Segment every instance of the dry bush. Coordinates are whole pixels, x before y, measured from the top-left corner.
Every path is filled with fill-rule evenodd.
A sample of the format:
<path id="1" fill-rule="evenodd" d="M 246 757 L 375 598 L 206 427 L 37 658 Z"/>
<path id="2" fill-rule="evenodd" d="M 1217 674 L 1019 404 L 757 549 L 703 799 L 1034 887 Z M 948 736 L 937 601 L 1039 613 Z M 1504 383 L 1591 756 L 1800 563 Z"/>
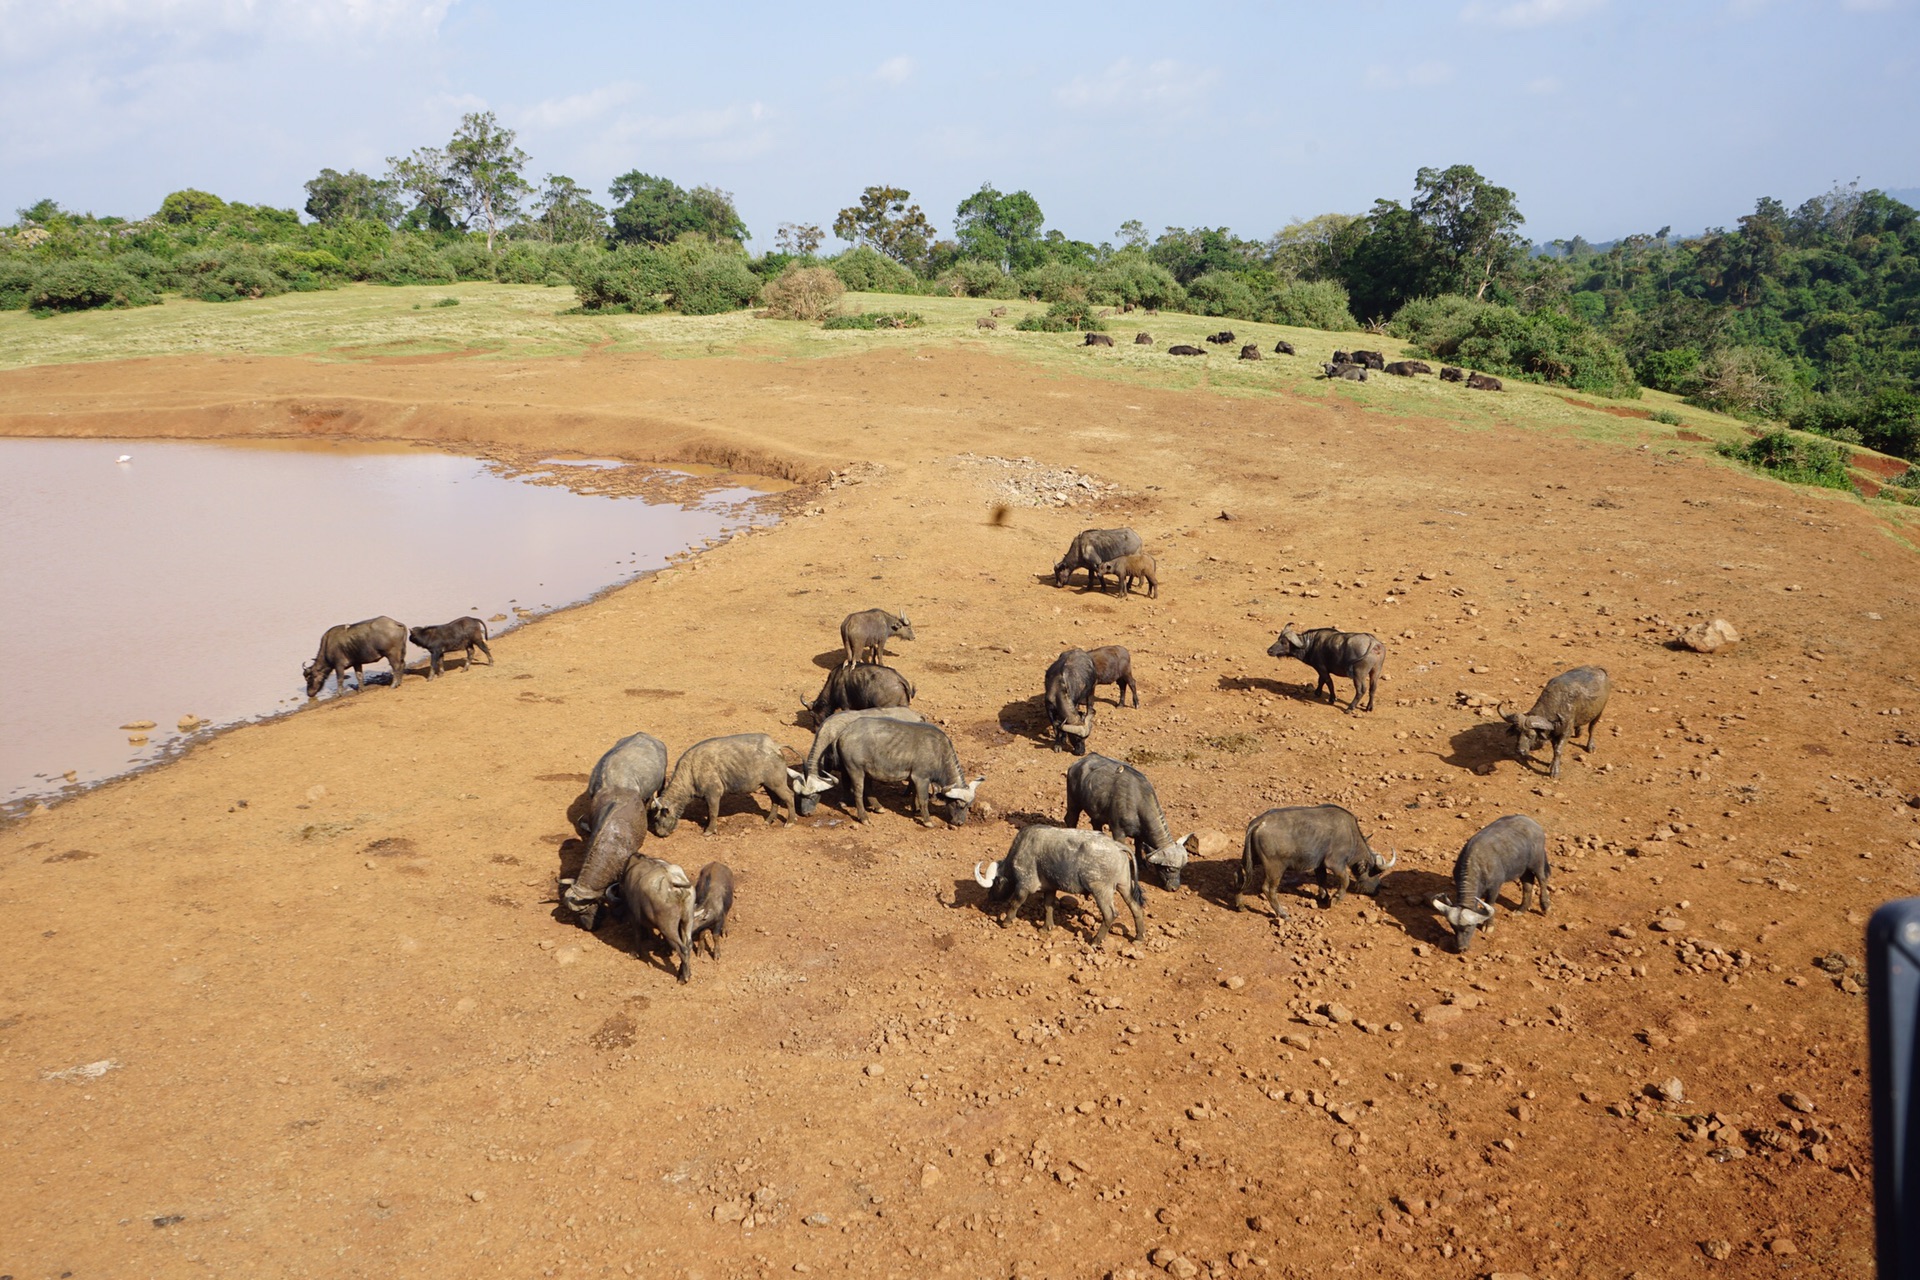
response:
<path id="1" fill-rule="evenodd" d="M 813 321 L 822 320 L 836 313 L 845 288 L 839 277 L 830 267 L 806 267 L 790 264 L 781 275 L 763 287 L 762 296 L 766 304 L 765 316 L 769 318 Z"/>

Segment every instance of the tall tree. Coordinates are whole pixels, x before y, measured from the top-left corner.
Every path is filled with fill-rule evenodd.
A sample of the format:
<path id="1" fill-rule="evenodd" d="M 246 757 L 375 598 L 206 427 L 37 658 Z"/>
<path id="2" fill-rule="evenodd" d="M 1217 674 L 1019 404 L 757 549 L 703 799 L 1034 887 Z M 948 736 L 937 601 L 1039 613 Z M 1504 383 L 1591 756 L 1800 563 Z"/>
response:
<path id="1" fill-rule="evenodd" d="M 869 186 L 863 191 L 858 204 L 840 210 L 833 224 L 833 232 L 840 239 L 867 246 L 915 270 L 925 270 L 935 230 L 920 207 L 910 203 L 910 190 L 888 186 Z"/>
<path id="2" fill-rule="evenodd" d="M 1034 266 L 1047 259 L 1040 237 L 1045 218 L 1036 200 L 1024 190 L 1004 195 L 985 182 L 979 190 L 960 202 L 956 210 L 955 231 L 963 256 L 996 262 L 1010 272 Z"/>
<path id="3" fill-rule="evenodd" d="M 532 207 L 532 229 L 539 238 L 550 243 L 574 243 L 601 239 L 605 235 L 607 211 L 591 199 L 591 192 L 566 176 L 549 174 Z"/>
<path id="4" fill-rule="evenodd" d="M 1483 299 L 1497 272 L 1521 259 L 1526 247 L 1516 230 L 1526 220 L 1517 210 L 1513 191 L 1488 183 L 1471 165 L 1454 165 L 1442 171 L 1423 167 L 1416 172 L 1416 192 L 1410 212 L 1431 237 L 1439 258 L 1437 273 L 1451 289 Z"/>
<path id="5" fill-rule="evenodd" d="M 824 242 L 825 234 L 817 224 L 804 224 L 784 223 L 779 226 L 776 236 L 776 248 L 777 252 L 803 257 L 813 257 Z"/>
<path id="6" fill-rule="evenodd" d="M 613 212 L 613 238 L 619 242 L 663 244 L 689 233 L 738 242 L 745 240 L 747 231 L 734 206 L 731 194 L 706 185 L 687 192 L 669 179 L 633 170 L 616 178 L 610 185 L 609 195 L 615 206 Z"/>
<path id="7" fill-rule="evenodd" d="M 477 219 L 485 229 L 489 254 L 493 252 L 496 232 L 516 215 L 522 197 L 533 189 L 520 174 L 529 157 L 515 145 L 515 131 L 501 127 L 492 112 L 468 113 L 446 149 L 448 170 L 456 197 L 468 211 L 470 221 Z"/>
<path id="8" fill-rule="evenodd" d="M 459 197 L 454 187 L 450 161 L 446 152 L 439 148 L 417 148 L 407 157 L 389 157 L 390 179 L 395 188 L 413 199 L 413 207 L 406 216 L 413 225 L 440 231 L 464 229 L 466 225 Z"/>
<path id="9" fill-rule="evenodd" d="M 308 195 L 304 210 L 319 223 L 331 224 L 350 219 L 374 221 L 392 225 L 399 218 L 401 211 L 395 198 L 395 186 L 392 181 L 376 179 L 354 169 L 343 174 L 325 167 L 318 176 L 304 184 Z"/>

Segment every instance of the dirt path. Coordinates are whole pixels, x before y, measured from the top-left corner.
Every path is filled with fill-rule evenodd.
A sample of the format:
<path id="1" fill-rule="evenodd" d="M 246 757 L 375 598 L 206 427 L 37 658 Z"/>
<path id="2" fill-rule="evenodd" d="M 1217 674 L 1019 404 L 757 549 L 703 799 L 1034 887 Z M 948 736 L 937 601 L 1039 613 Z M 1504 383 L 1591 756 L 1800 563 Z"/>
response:
<path id="1" fill-rule="evenodd" d="M 175 765 L 0 829 L 1 1272 L 13 1275 L 1129 1275 L 1797 1275 L 1860 1276 L 1872 1265 L 1860 925 L 1877 902 L 1914 890 L 1915 559 L 1862 506 L 1693 461 L 1504 427 L 1474 432 L 1302 399 L 1225 399 L 1071 380 L 976 354 L 910 350 L 823 362 L 605 357 L 526 363 L 341 366 L 270 360 L 151 361 L 0 373 L 0 431 L 208 436 L 308 429 L 471 445 L 710 461 L 825 483 L 783 524 L 502 640 L 497 667 L 355 696 L 216 740 Z M 794 830 L 770 829 L 737 800 L 709 841 L 688 824 L 648 853 L 736 869 L 740 905 L 722 957 L 681 988 L 620 922 L 590 936 L 556 920 L 549 899 L 580 854 L 563 815 L 604 747 L 639 728 L 679 749 L 712 733 L 765 731 L 804 751 L 795 695 L 817 689 L 846 611 L 905 605 L 920 636 L 894 658 L 986 784 L 969 827 L 921 829 L 892 807 L 857 829 L 834 800 Z M 1086 950 L 1087 915 L 995 928 L 969 875 L 1033 816 L 1060 816 L 1064 758 L 1035 743 L 1041 671 L 1061 647 L 1130 645 L 1146 705 L 1101 711 L 1093 749 L 1146 763 L 1176 828 L 1209 833 L 1180 893 L 1148 888 L 1148 937 Z M 1341 802 L 1401 861 L 1377 900 L 1228 911 L 1242 825 L 1267 806 Z M 1540 818 L 1556 860 L 1550 916 L 1513 914 L 1460 958 L 1428 905 L 1469 833 L 1510 811 Z M 1527 699 L 1550 674 L 1589 661 L 1612 671 L 1617 693 L 1592 758 L 1574 749 L 1558 782 L 1521 769 L 1473 700 Z M 1281 623 L 1374 630 L 1390 647 L 1378 710 L 1354 717 L 1309 700 L 1310 672 L 1263 656 Z M 1078 528 L 1134 525 L 1162 563 L 1158 601 L 1057 590 L 1041 577 Z M 992 521 L 1009 469 L 968 455 L 1026 456 L 1119 486 Z M 1675 624 L 1727 616 L 1748 638 L 1714 658 L 1664 648 Z M 95 1078 L 45 1074 L 110 1061 Z M 1683 1102 L 1645 1093 L 1677 1078 Z"/>

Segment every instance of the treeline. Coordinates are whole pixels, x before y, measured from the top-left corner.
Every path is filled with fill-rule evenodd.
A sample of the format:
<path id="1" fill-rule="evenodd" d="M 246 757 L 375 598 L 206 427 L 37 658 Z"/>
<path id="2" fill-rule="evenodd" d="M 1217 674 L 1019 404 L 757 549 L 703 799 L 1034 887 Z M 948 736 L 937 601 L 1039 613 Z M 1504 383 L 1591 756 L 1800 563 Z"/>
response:
<path id="1" fill-rule="evenodd" d="M 306 185 L 305 212 L 229 203 L 205 191 L 175 191 L 152 216 L 134 220 L 78 214 L 42 200 L 0 233 L 0 306 L 41 313 L 156 303 L 165 294 L 225 302 L 350 283 L 437 284 L 477 280 L 570 286 L 581 311 L 717 313 L 766 302 L 775 314 L 825 318 L 841 290 L 1045 301 L 1040 328 L 1084 327 L 1100 308 L 1170 310 L 1339 331 L 1365 327 L 1403 337 L 1424 354 L 1508 376 L 1614 396 L 1637 396 L 1645 384 L 1745 418 L 1778 420 L 1908 457 L 1920 456 L 1920 223 L 1912 209 L 1878 192 L 1841 188 L 1792 210 L 1768 198 L 1737 226 L 1682 240 L 1661 232 L 1624 238 L 1600 252 L 1579 238 L 1538 248 L 1527 242 L 1515 196 L 1464 165 L 1417 171 L 1411 201 L 1379 200 L 1365 215 L 1325 214 L 1251 240 L 1222 227 L 1148 229 L 1132 220 L 1098 245 L 1050 229 L 1034 196 L 984 185 L 959 203 L 945 236 L 905 189 L 873 185 L 831 220 L 832 234 L 853 247 L 828 257 L 820 224 L 782 223 L 768 252 L 748 254 L 748 231 L 729 193 L 632 170 L 611 182 L 605 203 L 565 174 L 528 181 L 526 155 L 490 113 L 469 114 L 447 144 L 391 158 L 384 176 L 325 169 Z"/>

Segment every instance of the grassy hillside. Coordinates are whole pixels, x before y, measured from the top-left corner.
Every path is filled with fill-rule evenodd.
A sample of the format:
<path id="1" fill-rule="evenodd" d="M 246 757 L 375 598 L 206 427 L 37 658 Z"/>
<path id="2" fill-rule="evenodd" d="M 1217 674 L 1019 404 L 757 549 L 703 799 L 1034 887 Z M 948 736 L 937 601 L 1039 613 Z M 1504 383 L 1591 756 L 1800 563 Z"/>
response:
<path id="1" fill-rule="evenodd" d="M 934 343 L 988 349 L 1062 372 L 1162 389 L 1195 389 L 1233 397 L 1293 396 L 1448 422 L 1470 429 L 1500 422 L 1688 453 L 1710 453 L 1717 442 L 1747 438 L 1744 424 L 1653 391 L 1636 401 L 1612 401 L 1509 381 L 1503 394 L 1477 393 L 1427 377 L 1403 379 L 1376 374 L 1366 385 L 1322 380 L 1317 366 L 1337 348 L 1369 346 L 1397 359 L 1405 345 L 1391 337 L 1329 332 L 1171 313 L 1118 315 L 1108 319 L 1115 347 L 1086 348 L 1080 335 L 1021 332 L 1014 325 L 1043 304 L 879 294 L 847 294 L 843 311 L 912 311 L 925 324 L 910 330 L 825 330 L 813 323 L 757 319 L 746 311 L 707 317 L 568 314 L 574 294 L 558 287 L 473 283 L 447 286 L 356 286 L 229 305 L 170 299 L 164 306 L 36 319 L 23 312 L 0 313 L 0 369 L 59 363 L 197 355 L 279 355 L 342 361 L 441 356 L 476 360 L 576 356 L 590 351 L 645 352 L 672 359 L 725 355 L 767 359 L 819 358 Z M 1237 347 L 1209 347 L 1206 359 L 1169 357 L 1164 349 L 1175 342 L 1195 343 L 1224 326 L 1265 354 L 1259 362 L 1237 360 Z M 976 327 L 997 305 L 1008 308 L 993 331 Z M 1270 354 L 1280 337 L 1295 344 L 1296 358 Z M 1646 415 L 1662 409 L 1679 417 L 1680 425 L 1654 423 Z M 1156 339 L 1151 347 L 1132 344 L 1142 329 Z"/>

